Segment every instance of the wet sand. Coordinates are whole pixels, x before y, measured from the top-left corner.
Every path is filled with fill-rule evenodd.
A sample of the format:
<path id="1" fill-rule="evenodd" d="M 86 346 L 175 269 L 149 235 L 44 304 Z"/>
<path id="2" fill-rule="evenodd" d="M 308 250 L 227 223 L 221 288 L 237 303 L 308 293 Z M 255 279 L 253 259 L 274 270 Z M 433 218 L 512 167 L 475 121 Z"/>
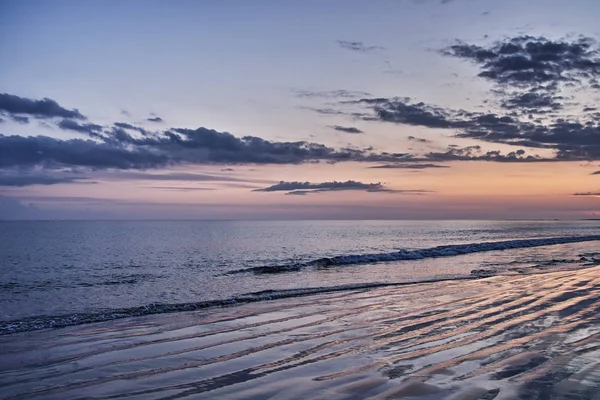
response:
<path id="1" fill-rule="evenodd" d="M 469 281 L 451 281 L 339 292 L 183 313 L 132 318 L 59 329 L 0 336 L 0 399 L 7 399 L 311 399 L 390 399 L 401 398 L 434 399 L 600 399 L 600 266 L 582 270 L 522 276 L 499 276 Z"/>

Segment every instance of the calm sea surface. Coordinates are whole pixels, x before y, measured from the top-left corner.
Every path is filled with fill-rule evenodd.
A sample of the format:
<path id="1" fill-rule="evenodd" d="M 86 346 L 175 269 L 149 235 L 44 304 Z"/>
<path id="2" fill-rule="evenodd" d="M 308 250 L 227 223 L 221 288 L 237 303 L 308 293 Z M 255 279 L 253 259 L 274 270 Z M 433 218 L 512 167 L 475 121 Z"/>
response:
<path id="1" fill-rule="evenodd" d="M 587 267 L 600 260 L 600 221 L 555 222 L 435 221 L 285 221 L 278 222 L 234 221 L 112 221 L 0 222 L 0 333 L 45 328 L 57 321 L 85 322 L 90 315 L 102 319 L 124 316 L 134 308 L 132 316 L 144 309 L 160 313 L 160 306 L 235 299 L 250 293 L 272 290 L 273 294 L 290 289 L 326 288 L 389 282 L 407 282 L 491 274 L 523 274 L 549 270 Z"/>

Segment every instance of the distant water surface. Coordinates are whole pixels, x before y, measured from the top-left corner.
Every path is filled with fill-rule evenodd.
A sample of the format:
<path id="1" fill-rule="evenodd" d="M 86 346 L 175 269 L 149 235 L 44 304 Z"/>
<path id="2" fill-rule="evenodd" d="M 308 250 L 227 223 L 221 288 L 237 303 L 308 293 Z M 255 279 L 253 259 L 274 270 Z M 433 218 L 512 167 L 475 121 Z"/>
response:
<path id="1" fill-rule="evenodd" d="M 45 327 L 43 319 L 70 315 L 85 320 L 85 315 L 145 306 L 231 299 L 248 293 L 269 290 L 320 288 L 388 282 L 404 282 L 462 277 L 483 274 L 526 273 L 594 265 L 600 258 L 600 221 L 559 222 L 551 221 L 220 221 L 35 221 L 31 222 L 0 222 L 0 320 L 5 333 L 21 321 L 39 318 L 38 325 L 21 326 L 21 330 Z"/>

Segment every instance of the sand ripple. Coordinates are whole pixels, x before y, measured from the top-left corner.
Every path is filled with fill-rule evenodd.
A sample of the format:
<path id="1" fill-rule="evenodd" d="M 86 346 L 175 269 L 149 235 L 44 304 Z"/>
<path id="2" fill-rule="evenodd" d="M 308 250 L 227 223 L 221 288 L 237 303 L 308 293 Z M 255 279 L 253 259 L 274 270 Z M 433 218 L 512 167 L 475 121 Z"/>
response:
<path id="1" fill-rule="evenodd" d="M 406 398 L 427 399 L 600 399 L 600 267 L 582 270 L 523 276 L 499 276 L 473 281 L 452 281 L 351 291 L 183 313 L 142 317 L 54 330 L 15 334 L 0 338 L 0 399 L 74 399 L 91 398 L 114 399 L 384 399 Z"/>

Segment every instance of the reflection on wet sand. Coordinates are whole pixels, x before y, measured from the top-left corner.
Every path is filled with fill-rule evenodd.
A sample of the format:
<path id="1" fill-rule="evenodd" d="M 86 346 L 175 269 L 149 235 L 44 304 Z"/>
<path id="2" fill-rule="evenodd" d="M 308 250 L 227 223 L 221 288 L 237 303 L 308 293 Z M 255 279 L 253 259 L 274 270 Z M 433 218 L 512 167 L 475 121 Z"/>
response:
<path id="1" fill-rule="evenodd" d="M 500 276 L 472 281 L 452 281 L 342 292 L 176 314 L 149 316 L 55 330 L 8 335 L 0 338 L 0 399 L 79 399 L 83 398 L 130 399 L 292 399 L 383 399 L 406 398 L 433 399 L 600 399 L 600 267 L 581 270 L 524 276 Z"/>

